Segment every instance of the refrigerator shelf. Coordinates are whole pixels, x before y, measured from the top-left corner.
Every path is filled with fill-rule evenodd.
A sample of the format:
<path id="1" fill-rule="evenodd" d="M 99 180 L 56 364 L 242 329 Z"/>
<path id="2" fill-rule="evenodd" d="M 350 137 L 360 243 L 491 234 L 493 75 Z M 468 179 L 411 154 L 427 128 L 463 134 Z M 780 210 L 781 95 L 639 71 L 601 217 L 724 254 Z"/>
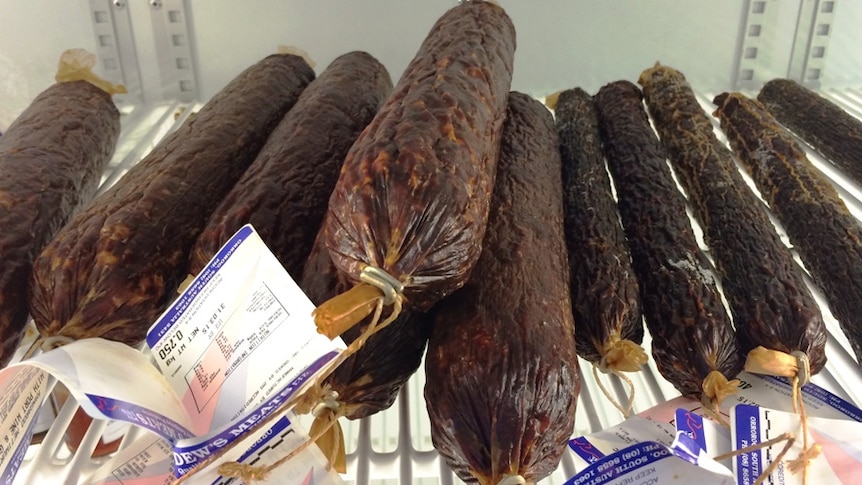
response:
<path id="1" fill-rule="evenodd" d="M 461 483 L 440 459 L 431 442 L 430 427 L 423 396 L 425 378 L 422 366 L 404 387 L 392 408 L 357 422 L 342 419 L 347 453 L 348 472 L 344 477 L 348 483 L 359 485 L 391 485 L 412 483 L 418 485 L 448 485 Z M 32 446 L 14 483 L 87 483 L 86 478 L 107 459 L 89 459 L 84 451 L 95 446 L 105 427 L 105 422 L 93 422 L 77 453 L 71 454 L 63 442 L 63 435 L 75 410 L 74 404 L 69 402 L 60 410 L 43 442 Z M 103 177 L 102 191 L 111 185 L 131 166 L 200 107 L 201 103 L 174 102 L 157 105 L 149 108 L 128 106 L 122 109 L 122 134 L 115 155 Z M 862 376 L 848 341 L 829 312 L 823 297 L 808 279 L 808 283 L 823 311 L 828 331 L 827 355 L 829 360 L 825 369 L 814 378 L 813 382 L 862 408 Z M 617 425 L 623 418 L 602 394 L 593 379 L 589 363 L 580 359 L 582 383 L 573 438 Z M 627 374 L 635 384 L 634 412 L 638 413 L 679 396 L 679 392 L 661 376 L 651 358 L 642 372 Z M 862 187 L 849 180 L 803 143 L 810 159 L 834 184 L 852 213 L 862 221 Z M 820 92 L 851 113 L 862 118 L 862 89 L 828 89 Z M 574 463 L 568 450 L 554 474 L 541 482 L 545 485 L 561 485 L 575 473 Z M 606 385 L 621 403 L 627 399 L 627 389 L 617 377 L 602 376 Z M 711 112 L 714 93 L 698 92 L 698 98 L 704 109 Z M 122 448 L 148 432 L 133 427 L 121 444 Z M 789 245 L 786 235 L 778 223 L 773 220 L 785 243 Z M 649 352 L 650 340 L 647 332 L 643 345 Z M 715 121 L 716 132 L 720 139 L 725 140 Z M 307 427 L 311 422 L 304 417 L 299 420 Z M 754 187 L 748 175 L 743 174 L 750 187 Z"/>

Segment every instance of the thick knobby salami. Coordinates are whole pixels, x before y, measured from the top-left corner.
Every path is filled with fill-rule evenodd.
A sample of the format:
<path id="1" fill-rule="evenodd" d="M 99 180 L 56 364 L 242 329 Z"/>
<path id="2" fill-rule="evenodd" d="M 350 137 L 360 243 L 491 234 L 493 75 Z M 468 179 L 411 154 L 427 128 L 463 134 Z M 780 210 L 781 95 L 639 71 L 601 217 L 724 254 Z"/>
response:
<path id="1" fill-rule="evenodd" d="M 765 83 L 757 97 L 778 121 L 803 139 L 858 184 L 862 185 L 862 122 L 829 100 L 788 79 L 776 79 Z"/>
<path id="2" fill-rule="evenodd" d="M 325 239 L 335 266 L 356 282 L 367 268 L 378 268 L 403 286 L 403 296 L 410 307 L 423 311 L 429 309 L 436 301 L 463 285 L 478 257 L 487 222 L 488 207 L 499 151 L 499 141 L 511 79 L 515 44 L 515 29 L 502 7 L 483 1 L 463 2 L 445 13 L 435 24 L 389 98 L 349 152 L 329 204 Z M 338 318 L 346 305 L 333 305 L 319 308 L 316 319 L 322 332 L 332 337 L 357 321 Z M 364 290 L 361 284 L 353 290 Z"/>
<path id="3" fill-rule="evenodd" d="M 434 446 L 463 481 L 485 485 L 496 485 L 505 479 L 510 483 L 535 483 L 555 470 L 573 429 L 577 397 L 580 387 L 569 286 L 570 282 L 563 225 L 563 203 L 559 143 L 552 116 L 542 104 L 520 93 L 511 93 L 498 171 L 483 250 L 467 285 L 435 306 L 436 315 L 427 355 L 425 396 Z"/>
<path id="4" fill-rule="evenodd" d="M 368 53 L 352 52 L 335 59 L 303 92 L 296 104 L 275 128 L 255 160 L 213 213 L 195 245 L 190 256 L 189 272 L 196 275 L 225 242 L 245 224 L 251 223 L 272 252 L 294 278 L 298 278 L 308 256 L 347 151 L 392 90 L 392 82 L 384 66 Z"/>
<path id="5" fill-rule="evenodd" d="M 256 156 L 271 131 L 295 102 L 304 87 L 313 79 L 314 73 L 299 56 L 273 54 L 242 73 L 202 108 L 197 115 L 164 140 L 110 189 L 98 197 L 64 227 L 39 256 L 34 265 L 31 305 L 34 319 L 43 336 L 57 336 L 70 339 L 102 337 L 134 345 L 143 339 L 148 328 L 169 302 L 177 286 L 186 274 L 188 253 L 211 212 Z"/>
<path id="6" fill-rule="evenodd" d="M 560 140 L 564 194 L 565 230 L 572 281 L 571 287 L 574 318 L 577 323 L 575 335 L 578 355 L 604 368 L 621 371 L 637 371 L 648 360 L 640 344 L 644 335 L 637 279 L 631 265 L 631 257 L 606 169 L 598 126 L 598 120 L 592 97 L 580 88 L 563 91 L 558 98 L 555 110 L 556 125 Z"/>
<path id="7" fill-rule="evenodd" d="M 715 98 L 716 114 L 734 150 L 787 232 L 791 241 L 816 282 L 822 289 L 831 309 L 852 345 L 858 361 L 862 363 L 862 228 L 858 219 L 851 215 L 835 189 L 810 162 L 796 141 L 769 113 L 758 101 L 750 99 L 739 93 L 725 93 Z"/>
<path id="8" fill-rule="evenodd" d="M 715 258 L 717 270 L 730 307 L 741 351 L 747 354 L 758 346 L 788 354 L 798 350 L 807 356 L 812 374 L 821 370 L 826 361 L 825 350 L 826 332 L 820 311 L 788 249 L 781 241 L 756 195 L 746 187 L 734 161 L 733 154 L 715 136 L 712 125 L 683 75 L 672 68 L 658 65 L 643 72 L 639 81 L 643 88 L 648 108 L 655 122 L 656 128 L 694 208 L 695 215 L 704 229 L 705 240 Z"/>
<path id="9" fill-rule="evenodd" d="M 21 339 L 28 316 L 27 285 L 34 260 L 48 242 L 78 208 L 94 196 L 102 173 L 115 149 L 120 130 L 119 113 L 108 93 L 86 81 L 56 83 L 35 98 L 0 138 L 0 228 L 0 254 L 2 258 L 0 269 L 0 368 L 8 363 Z"/>
<path id="10" fill-rule="evenodd" d="M 743 369 L 733 328 L 713 278 L 710 262 L 700 250 L 687 216 L 684 197 L 676 187 L 666 160 L 666 155 L 649 122 L 638 87 L 628 81 L 619 81 L 603 86 L 595 96 L 605 154 L 617 191 L 620 213 L 632 253 L 634 269 L 639 280 L 645 319 L 652 338 L 652 353 L 659 372 L 684 395 L 708 402 L 713 408 L 736 387 L 731 379 Z"/>

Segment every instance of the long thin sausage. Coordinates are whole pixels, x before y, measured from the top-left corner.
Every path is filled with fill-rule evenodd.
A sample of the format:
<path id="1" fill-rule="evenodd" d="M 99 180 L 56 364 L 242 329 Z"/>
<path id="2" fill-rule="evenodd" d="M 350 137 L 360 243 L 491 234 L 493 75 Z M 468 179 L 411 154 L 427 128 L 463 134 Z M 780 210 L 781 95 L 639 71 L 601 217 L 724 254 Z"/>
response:
<path id="1" fill-rule="evenodd" d="M 686 212 L 684 197 L 677 189 L 666 161 L 667 157 L 649 122 L 638 87 L 628 81 L 618 81 L 602 87 L 595 97 L 607 161 L 617 189 L 621 218 L 631 247 L 634 269 L 639 280 L 646 323 L 652 338 L 652 353 L 659 372 L 683 394 L 718 404 L 734 387 L 732 379 L 743 369 L 738 346 L 730 318 L 724 307 L 707 258 L 700 250 Z"/>
<path id="2" fill-rule="evenodd" d="M 711 123 L 682 73 L 665 66 L 657 66 L 643 72 L 639 81 L 643 88 L 647 106 L 655 122 L 656 128 L 694 208 L 696 215 L 704 229 L 705 240 L 715 258 L 716 265 L 731 311 L 741 351 L 747 354 L 758 346 L 790 354 L 799 350 L 807 356 L 812 374 L 817 373 L 825 364 L 826 331 L 820 311 L 788 249 L 782 242 L 768 218 L 767 211 L 747 187 L 735 165 L 732 152 L 716 138 Z"/>
<path id="3" fill-rule="evenodd" d="M 776 79 L 768 82 L 763 86 L 757 98 L 779 122 L 802 138 L 858 184 L 862 185 L 862 121 L 847 112 L 834 103 L 793 81 L 786 79 Z"/>
<path id="4" fill-rule="evenodd" d="M 644 336 L 638 282 L 632 266 L 629 247 L 606 169 L 598 123 L 598 116 L 591 96 L 581 89 L 577 88 L 560 93 L 555 110 L 555 120 L 560 139 L 564 192 L 565 228 L 572 282 L 572 299 L 576 328 L 576 339 L 578 354 L 589 361 L 615 370 L 638 371 L 647 358 L 640 344 Z"/>
<path id="5" fill-rule="evenodd" d="M 862 227 L 859 220 L 850 213 L 835 189 L 810 162 L 796 141 L 769 113 L 758 101 L 750 99 L 739 93 L 719 95 L 715 100 L 718 107 L 716 113 L 732 146 L 770 206 L 786 230 L 792 243 L 815 280 L 822 290 L 830 307 L 852 345 L 858 361 L 862 363 Z"/>
<path id="6" fill-rule="evenodd" d="M 72 339 L 101 337 L 135 345 L 143 339 L 149 327 L 168 303 L 177 286 L 187 273 L 188 253 L 211 212 L 256 156 L 271 131 L 297 99 L 315 74 L 301 57 L 289 55 L 273 55 L 262 60 L 242 73 L 203 107 L 196 116 L 170 135 L 114 185 L 73 218 L 39 256 L 34 265 L 31 304 L 34 320 L 43 337 L 56 336 Z"/>

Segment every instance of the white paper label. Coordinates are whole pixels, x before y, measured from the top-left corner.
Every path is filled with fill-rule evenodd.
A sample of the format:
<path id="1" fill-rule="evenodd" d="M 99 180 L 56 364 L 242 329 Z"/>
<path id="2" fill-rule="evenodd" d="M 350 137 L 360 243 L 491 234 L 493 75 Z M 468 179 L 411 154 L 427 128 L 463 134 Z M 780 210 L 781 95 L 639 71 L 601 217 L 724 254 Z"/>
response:
<path id="1" fill-rule="evenodd" d="M 658 422 L 634 416 L 614 427 L 570 440 L 569 446 L 575 455 L 575 470 L 581 470 L 609 455 L 613 454 L 640 442 L 656 442 L 668 446 L 675 440 L 675 434 L 672 424 Z"/>
<path id="2" fill-rule="evenodd" d="M 723 455 L 731 451 L 731 434 L 727 429 L 715 422 L 690 411 L 683 409 L 677 409 L 675 423 L 676 431 L 684 434 L 694 441 L 698 446 L 702 450 L 710 456 L 718 456 Z M 732 467 L 731 458 L 719 462 L 727 468 Z"/>
<path id="3" fill-rule="evenodd" d="M 168 442 L 156 436 L 148 435 L 138 440 L 128 448 L 120 452 L 98 470 L 85 483 L 92 485 L 168 485 L 174 481 L 174 451 Z M 253 466 L 264 466 L 274 462 L 308 439 L 307 431 L 292 417 L 283 416 L 269 427 L 243 437 L 241 445 L 236 449 L 246 451 L 227 455 L 226 458 Z M 316 446 L 311 446 L 287 462 L 271 470 L 265 481 L 255 481 L 256 484 L 273 484 L 288 483 L 326 485 L 343 485 L 343 480 L 335 471 L 328 468 L 326 459 Z M 186 483 L 223 484 L 240 483 L 237 479 L 219 477 L 215 465 L 198 473 Z"/>
<path id="4" fill-rule="evenodd" d="M 251 429 L 286 411 L 281 408 L 346 348 L 341 339 L 330 340 L 317 332 L 311 314 L 314 308 L 250 225 L 239 230 L 148 332 L 147 342 L 159 367 L 154 367 L 142 353 L 122 344 L 100 339 L 80 340 L 0 370 L 0 434 L 7 442 L 0 442 L 0 475 L 6 483 L 15 474 L 25 451 L 40 405 L 44 401 L 47 376 L 52 375 L 65 385 L 84 411 L 95 418 L 122 421 L 149 429 L 172 445 L 174 473 L 179 477 L 206 459 L 236 444 L 231 453 L 244 453 L 243 443 Z M 273 423 L 254 431 L 263 434 Z"/>
<path id="5" fill-rule="evenodd" d="M 40 407 L 47 393 L 48 374 L 36 368 L 28 367 L 16 367 L 4 369 L 3 378 L 0 382 L 0 430 L 4 430 L 0 435 L 0 483 L 7 485 L 11 483 L 20 466 L 29 445 Z"/>
<path id="6" fill-rule="evenodd" d="M 791 398 L 792 388 L 787 379 L 769 376 L 756 375 L 743 372 L 738 375 L 740 385 L 737 393 L 725 399 L 720 405 L 720 412 L 729 420 L 731 408 L 738 404 L 750 404 L 788 412 L 792 411 L 793 407 Z M 862 411 L 851 403 L 810 381 L 800 390 L 809 416 L 836 419 L 849 419 L 862 422 Z M 677 409 L 681 408 L 701 415 L 705 415 L 700 402 L 689 398 L 679 397 L 665 402 L 638 414 L 640 416 L 662 422 L 673 422 Z"/>
<path id="7" fill-rule="evenodd" d="M 646 485 L 706 483 L 720 485 L 733 485 L 733 477 L 730 471 L 713 461 L 699 450 L 696 444 L 681 432 L 671 446 L 655 442 L 641 442 L 600 459 L 567 481 L 564 485 Z"/>

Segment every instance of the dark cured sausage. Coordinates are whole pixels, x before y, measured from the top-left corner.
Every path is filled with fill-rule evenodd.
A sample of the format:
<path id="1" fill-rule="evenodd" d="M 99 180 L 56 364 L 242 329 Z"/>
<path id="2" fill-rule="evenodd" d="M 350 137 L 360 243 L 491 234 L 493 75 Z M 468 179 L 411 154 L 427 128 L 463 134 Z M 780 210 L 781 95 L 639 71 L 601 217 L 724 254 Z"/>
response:
<path id="1" fill-rule="evenodd" d="M 256 156 L 270 132 L 294 103 L 305 86 L 313 79 L 314 73 L 301 57 L 289 55 L 273 55 L 262 60 L 242 73 L 203 107 L 196 116 L 170 135 L 113 186 L 72 219 L 42 253 L 34 264 L 31 306 L 35 322 L 43 336 L 60 336 L 72 339 L 101 337 L 135 345 L 143 339 L 150 325 L 169 302 L 177 286 L 186 274 L 188 253 L 211 212 Z"/>
<path id="2" fill-rule="evenodd" d="M 367 266 L 379 268 L 405 285 L 403 294 L 411 307 L 423 311 L 465 283 L 481 249 L 498 155 L 500 136 L 511 79 L 516 35 L 511 21 L 501 7 L 484 1 L 464 2 L 444 14 L 433 27 L 384 106 L 350 150 L 330 202 L 325 231 L 326 243 L 335 266 L 355 281 Z M 343 332 L 336 327 L 329 331 L 319 317 L 320 330 L 332 337 Z"/>
<path id="3" fill-rule="evenodd" d="M 648 108 L 655 122 L 656 128 L 694 208 L 696 215 L 704 229 L 705 240 L 715 258 L 716 265 L 731 311 L 741 351 L 747 354 L 758 346 L 786 353 L 799 350 L 808 356 L 811 374 L 817 373 L 826 363 L 825 349 L 826 335 L 822 315 L 789 251 L 780 240 L 762 205 L 746 186 L 734 162 L 733 155 L 715 136 L 712 125 L 683 75 L 672 68 L 657 66 L 642 72 L 639 82 L 643 87 Z"/>
<path id="4" fill-rule="evenodd" d="M 785 228 L 793 245 L 797 250 L 814 279 L 823 290 L 827 301 L 854 349 L 858 362 L 862 362 L 862 228 L 858 219 L 851 215 L 835 189 L 808 160 L 805 153 L 788 132 L 782 128 L 761 104 L 738 93 L 725 94 L 716 97 L 717 115 L 732 146 L 772 209 Z"/>
<path id="5" fill-rule="evenodd" d="M 351 52 L 334 60 L 321 75 L 306 88 L 295 105 L 272 132 L 256 159 L 218 206 L 197 241 L 190 257 L 189 272 L 196 275 L 226 241 L 246 223 L 251 223 L 272 252 L 294 278 L 298 278 L 312 247 L 345 156 L 361 131 L 371 120 L 392 89 L 392 82 L 384 66 L 368 53 Z"/>
<path id="6" fill-rule="evenodd" d="M 338 393 L 339 413 L 349 419 L 359 419 L 389 408 L 394 401 L 401 387 L 418 368 L 427 342 L 431 319 L 425 314 L 407 310 L 401 313 L 395 321 L 375 334 L 353 355 L 340 365 L 325 379 L 324 384 Z M 299 285 L 314 304 L 318 304 L 348 289 L 351 283 L 335 269 L 321 237 L 318 237 L 304 270 Z M 356 340 L 371 318 L 345 332 L 342 336 L 347 345 Z"/>
<path id="7" fill-rule="evenodd" d="M 858 184 L 862 185 L 862 122 L 827 99 L 822 97 L 791 80 L 783 79 L 776 79 L 766 83 L 762 88 L 757 98 L 777 120 L 807 142 Z"/>
<path id="8" fill-rule="evenodd" d="M 84 80 L 54 84 L 35 98 L 0 138 L 0 252 L 3 261 L 0 267 L 0 368 L 8 363 L 21 340 L 28 315 L 27 286 L 33 261 L 42 249 L 76 210 L 94 196 L 103 171 L 115 149 L 120 130 L 119 113 L 108 93 Z"/>
<path id="9" fill-rule="evenodd" d="M 320 385 L 316 384 L 307 392 L 304 406 L 297 405 L 296 413 L 315 413 L 315 419 L 310 430 L 318 445 L 327 455 L 334 468 L 343 473 L 347 470 L 343 435 L 337 421 L 342 415 L 352 420 L 366 417 L 389 408 L 393 403 L 401 388 L 419 367 L 427 342 L 431 319 L 427 314 L 405 310 L 389 325 L 370 336 L 363 346 L 333 370 Z M 312 302 L 318 305 L 350 288 L 351 282 L 334 267 L 323 239 L 322 229 L 318 234 L 298 284 Z M 370 316 L 362 322 L 346 331 L 341 337 L 349 346 L 360 337 L 372 320 Z M 387 309 L 387 318 L 392 309 Z"/>
<path id="10" fill-rule="evenodd" d="M 506 477 L 520 477 L 533 484 L 555 470 L 573 429 L 577 397 L 580 384 L 569 289 L 569 275 L 563 226 L 563 208 L 559 143 L 551 114 L 541 103 L 519 93 L 512 92 L 484 247 L 469 282 L 459 291 L 439 303 L 427 355 L 425 395 L 434 446 L 463 481 L 485 485 L 496 485 Z"/>
<path id="11" fill-rule="evenodd" d="M 732 379 L 743 369 L 732 325 L 712 276 L 709 262 L 699 248 L 687 216 L 683 195 L 677 190 L 666 162 L 666 155 L 649 123 L 638 87 L 626 80 L 602 86 L 595 98 L 607 162 L 616 185 L 620 212 L 631 249 L 634 267 L 639 279 L 645 318 L 652 338 L 652 351 L 658 371 L 684 395 L 718 404 L 734 387 Z"/>
<path id="12" fill-rule="evenodd" d="M 577 323 L 575 336 L 578 354 L 592 363 L 623 371 L 638 371 L 647 358 L 640 345 L 644 335 L 637 279 L 631 265 L 631 257 L 606 169 L 598 126 L 598 120 L 592 97 L 579 87 L 560 93 L 555 110 L 556 125 L 560 140 L 564 193 L 565 229 L 572 283 L 571 287 L 574 318 Z"/>

